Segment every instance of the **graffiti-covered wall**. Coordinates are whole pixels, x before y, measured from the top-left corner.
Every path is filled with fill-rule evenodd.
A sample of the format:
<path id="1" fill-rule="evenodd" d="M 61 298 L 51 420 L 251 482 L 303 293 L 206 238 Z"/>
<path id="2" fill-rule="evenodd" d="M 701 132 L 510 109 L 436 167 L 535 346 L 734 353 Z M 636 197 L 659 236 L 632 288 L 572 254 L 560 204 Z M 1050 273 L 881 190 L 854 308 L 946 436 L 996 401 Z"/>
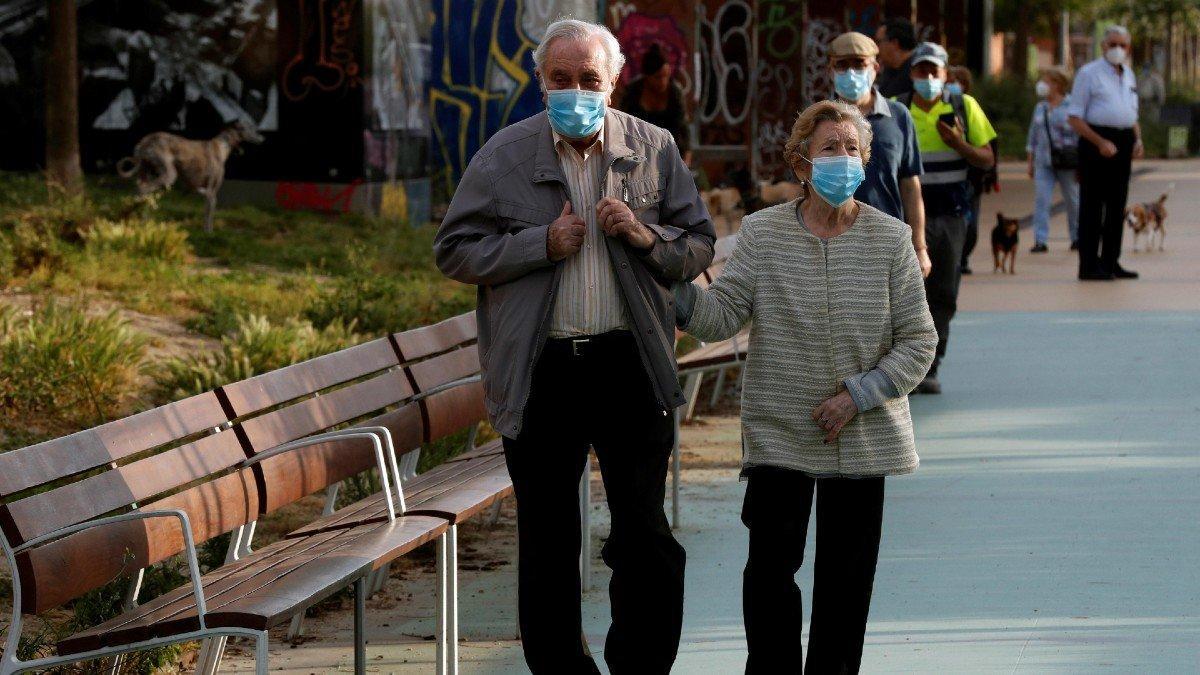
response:
<path id="1" fill-rule="evenodd" d="M 595 21 L 595 3 L 585 0 L 433 0 L 432 50 L 428 100 L 433 124 L 433 152 L 435 179 L 442 189 L 450 192 L 470 159 L 482 144 L 499 129 L 538 112 L 543 108 L 541 91 L 534 76 L 533 53 L 547 24 L 555 18 L 568 15 Z"/>

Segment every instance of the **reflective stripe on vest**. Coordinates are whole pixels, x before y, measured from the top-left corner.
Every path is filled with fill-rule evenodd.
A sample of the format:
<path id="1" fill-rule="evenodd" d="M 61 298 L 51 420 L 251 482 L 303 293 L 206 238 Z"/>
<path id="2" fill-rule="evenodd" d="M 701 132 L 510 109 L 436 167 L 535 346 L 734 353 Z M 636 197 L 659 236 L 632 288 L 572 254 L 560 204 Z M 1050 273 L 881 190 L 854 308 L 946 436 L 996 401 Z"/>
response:
<path id="1" fill-rule="evenodd" d="M 967 180 L 968 162 L 952 149 L 947 151 L 923 152 L 922 156 L 923 174 L 920 179 L 922 184 L 935 185 L 950 184 Z"/>

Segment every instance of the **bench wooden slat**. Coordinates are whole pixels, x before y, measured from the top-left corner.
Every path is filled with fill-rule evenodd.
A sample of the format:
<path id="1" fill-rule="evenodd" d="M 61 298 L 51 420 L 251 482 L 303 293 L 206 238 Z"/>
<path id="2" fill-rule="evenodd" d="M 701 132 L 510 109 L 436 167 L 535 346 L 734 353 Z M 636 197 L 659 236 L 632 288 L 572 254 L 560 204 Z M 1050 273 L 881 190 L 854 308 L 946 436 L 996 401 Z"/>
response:
<path id="1" fill-rule="evenodd" d="M 474 312 L 468 312 L 442 321 L 434 325 L 417 328 L 393 335 L 405 359 L 410 361 L 422 359 L 475 341 L 477 337 L 476 316 Z"/>
<path id="2" fill-rule="evenodd" d="M 60 438 L 0 454 L 0 498 L 105 465 L 117 460 L 217 427 L 227 421 L 215 395 L 208 392 L 190 398 Z"/>
<path id="3" fill-rule="evenodd" d="M 122 575 L 161 561 L 182 551 L 184 546 L 177 520 L 169 517 L 118 523 L 79 532 L 22 553 L 16 559 L 21 571 L 23 610 L 27 613 L 39 613 L 60 605 Z M 256 519 L 259 511 L 257 486 L 251 471 L 243 470 L 197 486 L 143 506 L 143 510 L 181 509 L 188 513 L 194 540 L 199 543 Z"/>
<path id="4" fill-rule="evenodd" d="M 221 391 L 228 401 L 236 417 L 240 418 L 309 394 L 397 365 L 399 361 L 387 338 L 380 338 L 360 345 L 312 359 L 222 387 Z"/>
<path id="5" fill-rule="evenodd" d="M 449 383 L 479 374 L 481 370 L 477 345 L 471 345 L 410 365 L 409 370 L 420 392 L 426 392 Z"/>
<path id="6" fill-rule="evenodd" d="M 245 459 L 244 451 L 233 432 L 221 432 L 164 452 L 49 491 L 40 493 L 3 506 L 22 543 L 60 528 L 85 521 L 147 499 L 232 467 Z"/>
<path id="7" fill-rule="evenodd" d="M 427 515 L 446 518 L 454 523 L 462 522 L 472 517 L 501 499 L 513 493 L 512 481 L 504 464 L 500 463 L 489 470 L 460 483 L 453 488 L 419 501 L 410 507 L 408 513 L 415 515 Z"/>
<path id="8" fill-rule="evenodd" d="M 300 402 L 245 421 L 241 425 L 254 453 L 259 453 L 280 445 L 330 428 L 410 398 L 414 394 L 405 374 L 398 369 L 317 397 L 304 400 Z"/>
<path id="9" fill-rule="evenodd" d="M 472 382 L 432 395 L 423 401 L 429 421 L 427 442 L 436 441 L 459 431 L 476 425 L 488 419 L 484 400 L 485 394 L 482 382 Z"/>

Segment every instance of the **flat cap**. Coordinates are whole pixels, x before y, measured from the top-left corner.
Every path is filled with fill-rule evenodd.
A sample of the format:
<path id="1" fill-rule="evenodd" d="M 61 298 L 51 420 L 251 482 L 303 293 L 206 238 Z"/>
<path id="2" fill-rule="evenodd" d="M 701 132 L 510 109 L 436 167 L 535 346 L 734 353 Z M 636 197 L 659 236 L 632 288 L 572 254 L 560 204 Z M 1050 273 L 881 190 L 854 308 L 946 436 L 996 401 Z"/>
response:
<path id="1" fill-rule="evenodd" d="M 929 62 L 934 64 L 939 67 L 946 67 L 948 60 L 948 56 L 946 51 L 941 45 L 931 42 L 922 42 L 916 48 L 912 56 L 911 65 L 915 65 L 922 62 Z"/>
<path id="2" fill-rule="evenodd" d="M 861 33 L 852 31 L 841 34 L 830 43 L 829 52 L 829 58 L 835 58 L 852 56 L 875 57 L 878 53 L 878 47 L 873 39 Z"/>

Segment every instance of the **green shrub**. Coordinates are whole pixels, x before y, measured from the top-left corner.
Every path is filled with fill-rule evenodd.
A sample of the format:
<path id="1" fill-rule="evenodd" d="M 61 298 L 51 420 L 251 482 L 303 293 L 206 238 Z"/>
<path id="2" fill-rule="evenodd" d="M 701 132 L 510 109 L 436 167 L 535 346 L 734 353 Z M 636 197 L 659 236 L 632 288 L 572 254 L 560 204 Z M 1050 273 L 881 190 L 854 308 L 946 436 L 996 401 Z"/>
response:
<path id="1" fill-rule="evenodd" d="M 318 295 L 318 281 L 313 275 L 272 272 L 236 270 L 222 273 L 198 272 L 190 278 L 185 302 L 196 314 L 185 321 L 185 325 L 191 330 L 213 337 L 222 337 L 238 330 L 240 316 L 259 315 L 275 323 L 282 323 L 293 317 L 302 315 Z"/>
<path id="2" fill-rule="evenodd" d="M 221 349 L 213 353 L 197 354 L 167 360 L 155 376 L 160 400 L 176 400 L 220 386 L 348 347 L 360 341 L 360 337 L 353 332 L 353 326 L 336 321 L 319 330 L 307 321 L 292 319 L 276 326 L 263 316 L 237 317 L 237 328 L 230 334 L 223 337 Z"/>
<path id="3" fill-rule="evenodd" d="M 976 99 L 996 130 L 1001 157 L 1005 159 L 1023 159 L 1025 155 L 1025 148 L 1028 129 L 1033 110 L 1038 100 L 1034 91 L 1035 80 L 1021 81 L 1011 77 L 1005 78 L 989 78 L 977 80 L 972 88 L 971 95 Z"/>
<path id="4" fill-rule="evenodd" d="M 6 312 L 0 344 L 0 423 L 38 419 L 79 427 L 95 425 L 119 416 L 138 392 L 138 382 L 146 369 L 147 338 L 135 330 L 114 311 L 102 316 L 88 316 L 82 308 L 51 303 L 28 317 L 18 317 L 10 310 Z"/>
<path id="5" fill-rule="evenodd" d="M 183 263 L 191 256 L 187 233 L 175 223 L 151 220 L 115 222 L 106 220 L 96 222 L 90 231 L 84 235 L 87 249 L 91 251 L 124 254 L 132 258 L 155 260 L 170 263 Z"/>

